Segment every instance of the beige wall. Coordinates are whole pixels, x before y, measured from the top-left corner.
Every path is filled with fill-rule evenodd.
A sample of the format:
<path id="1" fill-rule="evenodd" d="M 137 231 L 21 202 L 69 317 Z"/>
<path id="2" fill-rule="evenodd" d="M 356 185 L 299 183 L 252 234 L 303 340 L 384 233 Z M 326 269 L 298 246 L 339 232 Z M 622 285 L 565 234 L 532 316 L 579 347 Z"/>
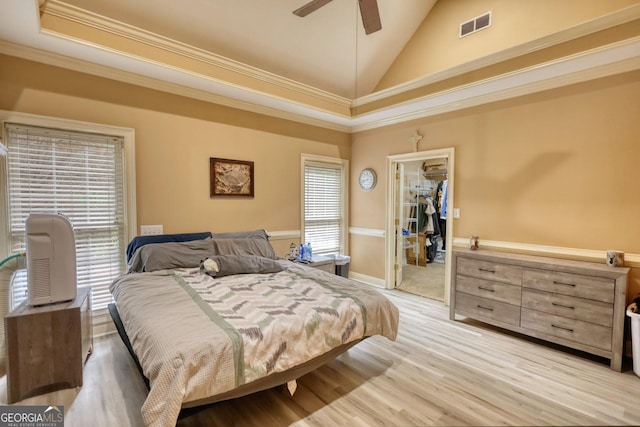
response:
<path id="1" fill-rule="evenodd" d="M 428 75 L 546 36 L 632 5 L 640 4 L 638 0 L 484 0 L 439 0 L 376 87 L 376 91 L 391 87 L 414 79 Z M 490 27 L 467 37 L 459 38 L 459 24 L 488 12 L 492 11 L 492 23 Z"/>
<path id="2" fill-rule="evenodd" d="M 461 219 L 455 222 L 455 236 L 479 235 L 483 239 L 600 250 L 613 248 L 640 254 L 640 203 L 637 188 L 640 178 L 638 137 L 640 133 L 640 72 L 634 72 L 398 125 L 355 134 L 350 148 L 349 135 L 253 114 L 0 55 L 0 109 L 135 128 L 136 132 L 137 198 L 138 224 L 163 224 L 167 233 L 206 230 L 220 231 L 262 228 L 272 231 L 300 229 L 300 152 L 351 159 L 350 226 L 384 230 L 386 197 L 386 155 L 410 152 L 409 136 L 416 130 L 426 136 L 419 146 L 422 150 L 454 146 L 456 150 L 456 206 L 461 209 Z M 208 157 L 228 157 L 256 162 L 256 197 L 248 200 L 209 199 Z M 379 278 L 384 278 L 384 238 L 350 235 L 351 271 Z M 356 175 L 364 167 L 373 167 L 378 173 L 378 186 L 368 194 L 358 189 Z M 632 291 L 640 291 L 640 274 L 633 272 Z M 290 240 L 274 242 L 279 253 L 285 253 Z"/>
<path id="3" fill-rule="evenodd" d="M 351 226 L 385 229 L 386 155 L 411 152 L 410 136 L 416 129 L 425 137 L 420 144 L 420 150 L 455 147 L 455 206 L 461 209 L 461 218 L 455 221 L 455 236 L 479 235 L 480 239 L 597 250 L 617 249 L 640 255 L 640 167 L 640 71 L 620 75 L 385 128 L 355 134 L 352 145 L 352 172 L 355 176 L 364 167 L 374 167 L 378 172 L 380 185 L 370 193 L 359 191 L 352 185 Z M 364 243 L 365 236 L 351 235 L 352 270 L 383 279 L 379 267 L 370 265 L 372 259 L 384 260 L 384 247 Z M 632 292 L 640 291 L 639 275 L 634 273 Z M 354 250 L 364 245 L 369 249 L 366 255 Z"/>
<path id="4" fill-rule="evenodd" d="M 228 231 L 263 228 L 269 231 L 300 230 L 300 153 L 307 153 L 348 159 L 350 155 L 350 135 L 259 115 L 138 87 L 6 56 L 0 56 L 0 109 L 134 128 L 136 133 L 137 224 L 163 224 L 165 233 L 200 231 Z M 225 199 L 209 197 L 209 157 L 216 157 L 255 161 L 255 197 L 251 199 Z M 273 242 L 280 254 L 286 253 L 291 240 Z"/>

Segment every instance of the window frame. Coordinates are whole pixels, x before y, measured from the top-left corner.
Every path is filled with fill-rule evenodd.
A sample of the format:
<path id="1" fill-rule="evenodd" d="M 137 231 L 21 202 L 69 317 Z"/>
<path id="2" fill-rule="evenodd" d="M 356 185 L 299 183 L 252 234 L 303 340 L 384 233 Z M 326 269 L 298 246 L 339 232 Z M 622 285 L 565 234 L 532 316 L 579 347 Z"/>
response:
<path id="1" fill-rule="evenodd" d="M 5 126 L 6 122 L 49 128 L 54 128 L 80 132 L 105 134 L 122 137 L 124 142 L 123 151 L 124 207 L 124 216 L 125 220 L 124 229 L 125 240 L 129 241 L 136 235 L 137 225 L 136 212 L 135 133 L 135 129 L 79 121 L 0 110 L 0 123 L 2 135 L 2 141 L 7 141 Z M 0 157 L 0 217 L 4 226 L 0 228 L 0 259 L 10 255 L 10 225 L 8 219 L 8 182 L 6 157 Z M 102 311 L 106 312 L 106 310 L 97 310 L 98 314 Z"/>
<path id="2" fill-rule="evenodd" d="M 342 223 L 340 229 L 340 248 L 339 252 L 342 254 L 348 254 L 349 250 L 348 245 L 348 216 L 349 188 L 348 184 L 349 170 L 349 160 L 334 157 L 322 156 L 302 153 L 301 156 L 301 180 L 301 217 L 300 238 L 301 244 L 305 237 L 305 168 L 307 164 L 311 164 L 320 165 L 325 164 L 335 166 L 340 166 L 341 172 L 341 211 Z"/>

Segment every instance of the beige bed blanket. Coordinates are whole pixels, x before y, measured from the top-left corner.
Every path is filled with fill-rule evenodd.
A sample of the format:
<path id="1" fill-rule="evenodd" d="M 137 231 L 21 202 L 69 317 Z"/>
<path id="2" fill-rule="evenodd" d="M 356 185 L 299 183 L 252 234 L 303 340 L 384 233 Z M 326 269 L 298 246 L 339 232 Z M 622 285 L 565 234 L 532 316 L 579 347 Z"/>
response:
<path id="1" fill-rule="evenodd" d="M 143 421 L 150 426 L 175 425 L 182 404 L 222 393 L 272 374 L 288 370 L 343 344 L 379 333 L 395 341 L 398 325 L 398 309 L 379 293 L 365 285 L 315 269 L 281 260 L 285 271 L 268 274 L 243 274 L 214 278 L 202 273 L 197 269 L 178 269 L 123 275 L 111 287 L 123 324 L 150 385 L 150 392 L 142 408 Z"/>

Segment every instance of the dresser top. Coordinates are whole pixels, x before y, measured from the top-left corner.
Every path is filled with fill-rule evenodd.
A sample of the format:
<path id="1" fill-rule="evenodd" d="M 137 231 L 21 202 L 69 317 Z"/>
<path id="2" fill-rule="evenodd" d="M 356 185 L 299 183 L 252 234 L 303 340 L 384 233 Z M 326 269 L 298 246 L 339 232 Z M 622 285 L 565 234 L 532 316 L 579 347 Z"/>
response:
<path id="1" fill-rule="evenodd" d="M 458 256 L 470 257 L 476 259 L 524 266 L 534 268 L 552 269 L 558 271 L 589 275 L 593 275 L 615 279 L 628 275 L 630 269 L 626 267 L 611 267 L 606 265 L 603 260 L 602 264 L 592 262 L 571 260 L 544 256 L 495 251 L 481 249 L 475 250 L 471 250 L 467 248 L 454 248 L 453 255 Z"/>

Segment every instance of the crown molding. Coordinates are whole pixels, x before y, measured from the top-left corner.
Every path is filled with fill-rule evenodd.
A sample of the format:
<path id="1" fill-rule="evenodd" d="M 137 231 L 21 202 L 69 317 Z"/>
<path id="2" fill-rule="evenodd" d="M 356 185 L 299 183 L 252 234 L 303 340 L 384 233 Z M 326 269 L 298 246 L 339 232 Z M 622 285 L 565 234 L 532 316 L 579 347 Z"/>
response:
<path id="1" fill-rule="evenodd" d="M 353 108 L 385 99 L 402 93 L 420 88 L 424 86 L 455 77 L 527 54 L 544 49 L 620 25 L 627 23 L 640 18 L 640 2 L 639 4 L 628 7 L 577 25 L 550 35 L 503 50 L 465 63 L 385 89 L 358 98 L 353 101 Z"/>
<path id="2" fill-rule="evenodd" d="M 332 120 L 325 120 L 317 119 L 309 115 L 298 114 L 286 111 L 280 108 L 270 107 L 255 103 L 245 101 L 190 87 L 129 72 L 58 54 L 0 40 L 0 53 L 28 60 L 75 71 L 80 70 L 84 73 L 117 81 L 177 95 L 184 96 L 199 100 L 255 113 L 343 132 L 351 132 L 351 127 L 334 121 L 332 116 L 328 115 Z"/>
<path id="3" fill-rule="evenodd" d="M 59 67 L 90 74 L 148 88 L 269 116 L 343 132 L 358 132 L 382 127 L 524 95 L 638 69 L 640 68 L 640 36 L 609 45 L 549 62 L 437 93 L 349 119 L 324 112 L 324 119 L 317 119 L 317 115 L 298 113 L 280 108 L 224 96 L 212 92 L 112 68 L 54 53 L 7 42 L 0 40 L 0 53 Z M 305 107 L 288 102 L 292 110 L 300 111 Z"/>
<path id="4" fill-rule="evenodd" d="M 348 109 L 351 104 L 351 100 L 275 74 L 175 40 L 105 17 L 57 0 L 49 0 L 45 5 L 41 13 L 48 14 L 102 31 L 168 52 L 172 53 L 204 63 L 241 75 L 314 98 L 322 101 L 337 105 L 338 107 Z M 41 28 L 42 33 L 49 33 L 45 28 Z"/>
<path id="5" fill-rule="evenodd" d="M 353 119 L 352 132 L 358 132 L 463 109 L 569 85 L 640 69 L 640 36 L 530 67 L 436 93 L 358 116 Z"/>
<path id="6" fill-rule="evenodd" d="M 347 133 L 359 132 L 467 108 L 624 72 L 640 69 L 640 36 L 562 58 L 392 105 L 357 115 L 341 114 L 314 107 L 307 103 L 229 83 L 197 72 L 95 45 L 85 40 L 80 40 L 36 30 L 37 24 L 21 25 L 14 32 L 11 41 L 0 41 L 0 53 L 102 77 L 268 116 Z M 634 19 L 640 12 L 640 4 L 615 13 L 581 26 L 576 26 L 563 36 L 568 38 L 602 27 L 610 26 Z M 144 39 L 151 43 L 165 43 L 166 49 L 180 49 L 188 46 L 145 32 L 136 33 L 135 28 L 113 21 L 108 23 L 122 31 L 135 33 L 130 40 Z M 61 6 L 60 0 L 50 0 L 47 4 L 61 14 L 66 13 L 67 19 L 87 19 L 88 12 Z M 231 67 L 240 66 L 240 72 L 256 73 L 255 78 L 271 78 L 270 74 L 262 74 L 260 70 L 213 55 L 203 60 L 221 61 Z M 282 78 L 276 78 L 278 85 L 292 83 L 297 89 L 308 90 L 322 97 L 327 94 Z M 37 19 L 36 10 L 29 12 L 26 1 L 15 17 L 23 19 L 32 12 Z M 91 17 L 92 26 L 107 25 L 105 18 Z M 185 53 L 199 58 L 207 52 L 194 49 Z M 356 99 L 353 105 L 372 99 L 376 95 Z M 443 73 L 426 79 L 445 78 Z M 345 98 L 329 98 L 343 103 Z M 560 39 L 548 38 L 546 42 L 551 43 Z M 391 96 L 388 90 L 379 96 Z M 460 73 L 464 68 L 459 68 L 451 73 Z M 473 67 L 481 66 L 478 61 Z M 398 87 L 393 90 L 406 90 Z"/>

